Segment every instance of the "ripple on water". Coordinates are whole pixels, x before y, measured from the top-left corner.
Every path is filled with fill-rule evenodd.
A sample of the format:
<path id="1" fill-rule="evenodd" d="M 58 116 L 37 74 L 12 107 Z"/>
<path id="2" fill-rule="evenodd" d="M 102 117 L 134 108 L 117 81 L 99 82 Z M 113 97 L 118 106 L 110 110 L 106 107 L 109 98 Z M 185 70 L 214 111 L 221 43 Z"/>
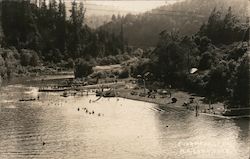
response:
<path id="1" fill-rule="evenodd" d="M 21 86 L 12 86 L 0 90 L 0 159 L 31 158 L 58 158 L 75 159 L 90 158 L 101 159 L 106 158 L 110 159 L 125 158 L 146 159 L 173 158 L 184 158 L 197 159 L 218 157 L 227 159 L 234 158 L 244 159 L 249 154 L 248 149 L 250 144 L 249 131 L 249 122 L 238 120 L 230 120 L 224 119 L 218 120 L 212 117 L 202 116 L 195 117 L 193 113 L 170 108 L 165 111 L 159 111 L 157 105 L 125 99 L 100 99 L 99 101 L 90 103 L 89 100 L 96 101 L 96 96 L 88 96 L 64 98 L 55 93 L 38 93 L 37 88 Z M 16 101 L 26 92 L 26 95 L 39 95 L 41 100 L 33 102 L 20 102 Z M 96 112 L 90 114 L 85 112 L 84 108 L 91 112 Z M 8 90 L 8 96 L 1 92 Z M 5 101 L 11 101 L 11 103 Z"/>

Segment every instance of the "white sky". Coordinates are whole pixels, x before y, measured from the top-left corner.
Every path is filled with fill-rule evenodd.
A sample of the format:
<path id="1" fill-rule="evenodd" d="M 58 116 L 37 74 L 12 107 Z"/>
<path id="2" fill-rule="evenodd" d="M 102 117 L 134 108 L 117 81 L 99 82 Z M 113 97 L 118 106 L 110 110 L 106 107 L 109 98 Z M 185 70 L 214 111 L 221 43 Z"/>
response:
<path id="1" fill-rule="evenodd" d="M 83 2 L 84 6 L 87 10 L 86 14 L 89 15 L 102 15 L 119 14 L 123 15 L 124 14 L 130 13 L 134 14 L 146 12 L 163 5 L 171 4 L 180 1 L 184 1 L 182 0 L 75 0 L 78 2 Z M 70 9 L 71 3 L 74 0 L 63 0 L 66 2 L 66 6 Z"/>
<path id="2" fill-rule="evenodd" d="M 166 4 L 173 3 L 180 0 L 77 0 L 79 1 L 83 1 L 84 3 L 86 8 L 95 8 L 95 5 L 100 5 L 109 7 L 113 7 L 121 10 L 135 12 L 144 12 Z"/>
<path id="3" fill-rule="evenodd" d="M 149 10 L 165 4 L 166 4 L 165 1 L 87 1 L 87 4 L 95 4 L 109 6 L 115 7 L 115 8 L 123 10 L 137 12 L 141 12 Z"/>

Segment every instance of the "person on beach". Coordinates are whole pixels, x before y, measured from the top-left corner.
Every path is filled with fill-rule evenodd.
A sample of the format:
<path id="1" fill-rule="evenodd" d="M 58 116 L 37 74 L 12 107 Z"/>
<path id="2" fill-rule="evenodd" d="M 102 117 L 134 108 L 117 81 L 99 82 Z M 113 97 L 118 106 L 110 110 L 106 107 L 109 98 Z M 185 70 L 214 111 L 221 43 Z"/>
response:
<path id="1" fill-rule="evenodd" d="M 197 102 L 196 103 L 195 107 L 196 115 L 196 116 L 200 115 L 198 114 L 199 106 Z"/>
<path id="2" fill-rule="evenodd" d="M 168 89 L 169 97 L 171 98 L 172 97 L 171 90 L 171 85 L 168 85 Z"/>
<path id="3" fill-rule="evenodd" d="M 105 91 L 104 90 L 104 85 L 101 85 L 101 92 Z"/>

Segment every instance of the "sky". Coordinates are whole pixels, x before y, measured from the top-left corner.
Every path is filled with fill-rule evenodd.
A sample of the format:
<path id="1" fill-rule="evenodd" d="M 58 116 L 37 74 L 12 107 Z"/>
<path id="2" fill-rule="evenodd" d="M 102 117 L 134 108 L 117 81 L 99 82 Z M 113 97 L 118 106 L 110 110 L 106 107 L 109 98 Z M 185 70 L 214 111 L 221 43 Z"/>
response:
<path id="1" fill-rule="evenodd" d="M 84 2 L 86 8 L 90 10 L 96 10 L 100 8 L 101 5 L 102 10 L 105 10 L 109 11 L 113 9 L 119 10 L 127 12 L 136 13 L 141 13 L 158 7 L 164 5 L 173 3 L 180 0 L 77 0 Z"/>
<path id="2" fill-rule="evenodd" d="M 132 0 L 128 1 L 96 1 L 90 0 L 85 3 L 90 4 L 95 4 L 100 5 L 109 6 L 122 10 L 136 12 L 143 12 L 157 7 L 163 5 L 164 5 L 167 3 L 164 1 L 131 1 Z M 91 8 L 93 7 L 92 5 Z"/>

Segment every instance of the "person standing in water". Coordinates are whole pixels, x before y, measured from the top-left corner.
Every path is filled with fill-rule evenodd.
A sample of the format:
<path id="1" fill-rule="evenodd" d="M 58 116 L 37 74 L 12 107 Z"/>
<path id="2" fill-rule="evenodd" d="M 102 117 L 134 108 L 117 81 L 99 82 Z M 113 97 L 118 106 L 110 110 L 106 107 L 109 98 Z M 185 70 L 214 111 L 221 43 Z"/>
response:
<path id="1" fill-rule="evenodd" d="M 195 109 L 196 113 L 196 118 L 199 114 L 198 115 L 199 106 L 197 102 L 196 101 Z"/>

